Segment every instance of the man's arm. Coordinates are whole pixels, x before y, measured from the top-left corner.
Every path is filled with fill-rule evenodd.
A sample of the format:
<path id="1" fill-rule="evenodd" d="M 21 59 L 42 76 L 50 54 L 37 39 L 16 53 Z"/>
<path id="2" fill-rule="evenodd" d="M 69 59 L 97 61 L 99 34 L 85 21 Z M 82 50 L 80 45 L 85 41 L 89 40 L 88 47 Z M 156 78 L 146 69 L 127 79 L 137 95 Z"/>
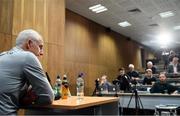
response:
<path id="1" fill-rule="evenodd" d="M 31 86 L 32 84 L 32 88 L 37 96 L 38 97 L 36 101 L 36 104 L 51 104 L 53 102 L 54 98 L 54 94 L 50 84 L 49 83 L 45 75 L 41 65 L 39 61 L 35 55 L 30 53 L 30 54 L 27 55 L 27 58 L 23 68 L 24 72 L 24 74 L 26 78 L 30 84 Z"/>

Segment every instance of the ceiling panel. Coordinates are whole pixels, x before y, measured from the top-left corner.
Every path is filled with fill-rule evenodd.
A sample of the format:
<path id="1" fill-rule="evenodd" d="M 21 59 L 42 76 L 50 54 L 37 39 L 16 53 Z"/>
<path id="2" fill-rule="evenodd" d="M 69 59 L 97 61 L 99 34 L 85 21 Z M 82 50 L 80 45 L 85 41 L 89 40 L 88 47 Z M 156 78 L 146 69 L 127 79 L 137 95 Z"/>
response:
<path id="1" fill-rule="evenodd" d="M 160 49 L 159 45 L 156 41 L 156 36 L 163 32 L 169 32 L 173 34 L 173 38 L 172 38 L 174 42 L 170 45 L 167 46 L 171 48 L 173 47 L 180 46 L 180 43 L 174 41 L 179 41 L 180 33 L 180 31 L 175 31 L 174 32 L 173 27 L 177 25 L 180 25 L 180 0 L 66 0 L 66 8 L 81 15 L 85 17 L 106 27 L 108 27 L 117 32 L 131 38 L 132 39 L 144 45 L 152 48 L 153 49 Z M 99 3 L 107 7 L 108 11 L 102 13 L 96 14 L 87 9 L 91 6 Z M 166 11 L 171 11 L 175 12 L 175 16 L 163 19 L 159 16 L 159 13 L 164 12 Z M 122 21 L 126 21 L 126 20 L 132 24 L 132 26 L 124 28 L 118 26 L 118 23 Z M 136 8 L 137 8 L 141 11 L 139 12 L 128 12 L 128 10 L 131 10 Z M 151 42 L 154 41 L 154 43 Z"/>

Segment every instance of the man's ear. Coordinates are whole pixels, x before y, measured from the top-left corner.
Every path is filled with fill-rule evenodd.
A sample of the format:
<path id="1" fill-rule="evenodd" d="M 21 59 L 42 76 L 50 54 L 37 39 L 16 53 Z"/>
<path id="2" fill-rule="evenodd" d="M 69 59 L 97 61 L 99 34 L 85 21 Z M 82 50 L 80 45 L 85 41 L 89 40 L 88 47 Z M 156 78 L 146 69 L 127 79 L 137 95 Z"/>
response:
<path id="1" fill-rule="evenodd" d="M 33 43 L 32 40 L 28 40 L 27 43 L 27 49 L 30 49 L 31 48 Z"/>

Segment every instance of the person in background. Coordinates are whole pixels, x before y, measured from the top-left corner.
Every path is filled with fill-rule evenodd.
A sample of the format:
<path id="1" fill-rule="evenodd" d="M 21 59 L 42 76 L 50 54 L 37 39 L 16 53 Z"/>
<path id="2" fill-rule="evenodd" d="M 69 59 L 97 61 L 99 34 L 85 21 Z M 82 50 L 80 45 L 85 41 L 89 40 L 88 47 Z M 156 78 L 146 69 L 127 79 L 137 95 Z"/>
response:
<path id="1" fill-rule="evenodd" d="M 172 50 L 171 49 L 168 60 L 170 65 L 171 63 L 173 60 L 173 59 L 176 55 L 176 53 Z"/>
<path id="2" fill-rule="evenodd" d="M 172 61 L 169 65 L 167 71 L 169 73 L 174 73 L 175 74 L 180 73 L 180 65 L 178 61 L 180 59 L 176 56 L 174 56 Z"/>
<path id="3" fill-rule="evenodd" d="M 54 94 L 50 84 L 47 79 L 44 73 L 43 69 L 39 60 L 38 59 L 39 56 L 43 55 L 43 40 L 40 34 L 34 30 L 30 29 L 26 29 L 26 30 L 21 31 L 18 35 L 16 39 L 16 46 L 11 49 L 11 50 L 4 52 L 0 54 L 0 75 L 1 73 L 0 80 L 0 114 L 3 115 L 17 115 L 17 111 L 20 105 L 21 101 L 22 100 L 23 100 L 25 96 L 30 97 L 32 96 L 32 98 L 28 98 L 31 100 L 25 100 L 26 101 L 31 101 L 31 104 L 36 104 L 43 105 L 50 104 L 53 102 L 54 98 Z M 26 94 L 29 86 L 31 86 L 32 89 L 30 89 L 34 92 L 33 96 L 30 92 L 27 96 Z"/>
<path id="4" fill-rule="evenodd" d="M 100 86 L 105 86 L 107 89 L 110 85 L 111 87 L 111 83 L 109 81 L 108 83 L 107 76 L 107 75 L 104 75 L 101 77 Z"/>
<path id="5" fill-rule="evenodd" d="M 125 70 L 123 67 L 119 69 L 119 74 L 117 78 L 119 86 L 120 86 L 120 90 L 123 90 L 125 92 L 129 92 L 131 88 L 130 78 L 126 73 L 125 75 Z"/>
<path id="6" fill-rule="evenodd" d="M 165 72 L 161 72 L 159 75 L 159 82 L 156 82 L 152 87 L 150 90 L 151 93 L 161 93 L 176 94 L 178 92 L 178 90 L 177 92 L 178 88 L 174 86 L 169 84 L 170 83 L 167 83 L 166 73 Z"/>
<path id="7" fill-rule="evenodd" d="M 157 74 L 157 69 L 154 65 L 153 67 L 153 63 L 150 61 L 147 62 L 147 66 L 146 70 L 149 69 L 151 69 L 153 74 Z"/>
<path id="8" fill-rule="evenodd" d="M 145 76 L 143 80 L 143 85 L 152 85 L 155 81 L 156 83 L 156 77 L 153 77 L 152 70 L 151 69 L 147 69 L 145 73 Z"/>
<path id="9" fill-rule="evenodd" d="M 133 64 L 129 64 L 128 68 L 129 66 L 129 72 L 127 74 L 130 78 L 132 84 L 137 84 L 137 82 L 139 79 L 139 73 L 135 70 L 134 69 L 134 65 Z"/>

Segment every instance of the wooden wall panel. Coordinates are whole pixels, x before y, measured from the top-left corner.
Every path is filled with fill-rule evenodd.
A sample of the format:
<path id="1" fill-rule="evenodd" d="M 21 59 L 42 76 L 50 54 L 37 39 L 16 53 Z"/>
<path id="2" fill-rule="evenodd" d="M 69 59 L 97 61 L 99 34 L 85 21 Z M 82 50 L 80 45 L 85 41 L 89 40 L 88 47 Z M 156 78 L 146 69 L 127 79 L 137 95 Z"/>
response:
<path id="1" fill-rule="evenodd" d="M 23 14 L 24 4 L 24 0 L 16 0 L 13 5 L 13 24 L 12 33 L 13 35 L 17 35 L 23 28 L 23 24 L 22 26 L 23 20 Z"/>
<path id="2" fill-rule="evenodd" d="M 0 33 L 2 33 L 11 34 L 12 30 L 12 20 L 13 6 L 12 8 L 13 4 L 13 0 L 0 0 Z"/>
<path id="3" fill-rule="evenodd" d="M 63 73 L 64 75 L 64 54 L 63 56 L 64 52 L 64 47 L 62 46 L 60 46 L 52 44 L 48 44 L 48 57 L 47 55 L 48 61 L 48 65 L 47 70 L 52 78 L 51 77 L 53 85 L 58 74 L 60 74 L 61 77 Z"/>
<path id="4" fill-rule="evenodd" d="M 58 73 L 59 75 L 60 73 L 61 77 L 64 72 L 64 36 L 65 18 L 65 1 L 63 0 L 48 0 L 47 4 L 48 12 L 47 10 L 48 17 L 47 15 L 48 33 L 48 49 L 47 47 L 48 53 L 48 60 L 47 65 L 48 65 L 47 69 L 50 74 L 51 78 L 52 76 L 52 81 L 54 84 L 55 79 L 57 76 Z"/>
<path id="5" fill-rule="evenodd" d="M 10 49 L 12 46 L 12 36 L 8 34 L 0 33 L 0 52 L 6 51 Z"/>
<path id="6" fill-rule="evenodd" d="M 134 64 L 137 69 L 141 69 L 140 47 L 138 44 L 123 36 L 119 34 L 112 31 L 106 31 L 106 28 L 100 25 L 88 20 L 87 19 L 68 10 L 66 10 L 66 24 L 65 33 L 66 33 L 64 42 L 65 44 L 65 49 L 64 47 L 65 52 L 64 59 L 65 67 L 64 69 L 66 73 L 67 71 L 69 75 L 69 79 L 71 82 L 71 91 L 74 96 L 76 92 L 75 88 L 76 78 L 79 72 L 81 72 L 85 73 L 85 84 L 86 82 L 85 91 L 85 95 L 91 95 L 94 89 L 95 85 L 95 79 L 100 78 L 103 74 L 107 75 L 109 80 L 111 81 L 115 79 L 118 74 L 118 68 L 123 67 L 128 68 L 128 64 L 132 63 L 133 64 Z"/>
<path id="7" fill-rule="evenodd" d="M 52 38 L 47 40 L 49 41 L 47 42 L 51 43 L 56 44 L 64 46 L 64 33 L 65 17 L 65 1 L 63 0 L 53 0 L 53 3 L 52 0 L 48 0 L 48 18 L 47 16 L 48 20 L 48 38 Z"/>

